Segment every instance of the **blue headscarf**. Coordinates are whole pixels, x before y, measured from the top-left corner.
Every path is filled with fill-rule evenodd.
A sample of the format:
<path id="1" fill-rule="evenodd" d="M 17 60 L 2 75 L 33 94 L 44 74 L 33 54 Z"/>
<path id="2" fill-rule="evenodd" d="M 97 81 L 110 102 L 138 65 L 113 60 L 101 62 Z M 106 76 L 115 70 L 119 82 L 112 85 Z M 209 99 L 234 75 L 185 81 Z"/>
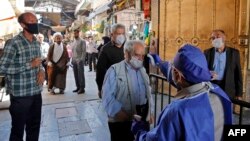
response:
<path id="1" fill-rule="evenodd" d="M 204 55 L 199 48 L 196 47 L 189 44 L 185 44 L 182 48 L 179 49 L 174 59 L 174 67 L 181 71 L 187 81 L 195 84 L 198 83 L 206 81 L 210 81 L 212 77 L 210 71 L 209 72 L 207 61 Z"/>

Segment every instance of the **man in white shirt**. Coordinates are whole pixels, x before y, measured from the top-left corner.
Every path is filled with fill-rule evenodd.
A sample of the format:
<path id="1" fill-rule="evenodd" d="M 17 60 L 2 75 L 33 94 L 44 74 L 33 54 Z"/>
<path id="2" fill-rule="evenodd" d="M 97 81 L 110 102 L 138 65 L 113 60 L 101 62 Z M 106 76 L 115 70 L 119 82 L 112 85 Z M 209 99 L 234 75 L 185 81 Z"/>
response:
<path id="1" fill-rule="evenodd" d="M 88 39 L 87 49 L 88 57 L 89 71 L 92 71 L 92 69 L 94 66 L 94 70 L 96 70 L 96 60 L 98 52 L 97 48 L 92 36 L 89 36 Z M 92 66 L 93 64 L 93 67 Z"/>
<path id="2" fill-rule="evenodd" d="M 44 42 L 44 35 L 40 33 L 37 35 L 37 40 L 39 41 L 41 46 L 40 45 L 41 49 L 40 47 L 42 59 L 42 65 L 44 68 L 45 72 L 45 76 L 46 84 L 48 84 L 48 80 L 47 67 L 47 56 L 49 49 L 50 46 L 49 45 L 47 42 Z"/>

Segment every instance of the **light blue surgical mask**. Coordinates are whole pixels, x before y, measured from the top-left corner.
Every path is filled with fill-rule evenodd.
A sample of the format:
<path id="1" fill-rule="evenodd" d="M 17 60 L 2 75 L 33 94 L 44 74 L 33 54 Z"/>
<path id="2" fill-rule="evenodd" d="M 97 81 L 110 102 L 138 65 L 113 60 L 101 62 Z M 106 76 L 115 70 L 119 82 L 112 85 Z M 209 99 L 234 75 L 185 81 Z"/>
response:
<path id="1" fill-rule="evenodd" d="M 221 48 L 222 47 L 224 43 L 222 38 L 217 38 L 213 40 L 212 43 L 213 47 L 217 48 Z"/>
<path id="2" fill-rule="evenodd" d="M 140 60 L 135 57 L 132 56 L 131 60 L 129 61 L 132 66 L 136 69 L 139 69 L 143 67 L 143 61 Z"/>
<path id="3" fill-rule="evenodd" d="M 117 45 L 122 45 L 125 41 L 126 39 L 124 35 L 122 34 L 121 34 L 117 36 L 115 42 Z"/>

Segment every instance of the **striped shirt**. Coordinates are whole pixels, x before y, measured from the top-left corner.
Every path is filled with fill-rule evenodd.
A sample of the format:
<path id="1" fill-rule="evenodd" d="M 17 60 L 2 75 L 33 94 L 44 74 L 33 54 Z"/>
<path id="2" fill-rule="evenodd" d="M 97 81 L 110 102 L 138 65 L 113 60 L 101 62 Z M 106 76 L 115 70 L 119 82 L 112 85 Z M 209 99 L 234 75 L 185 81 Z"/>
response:
<path id="1" fill-rule="evenodd" d="M 41 93 L 42 88 L 43 87 L 38 85 L 37 80 L 37 76 L 39 69 L 38 67 L 32 68 L 31 67 L 31 62 L 34 58 L 41 57 L 40 46 L 39 42 L 34 38 L 31 42 L 27 40 L 24 36 L 22 32 L 16 36 L 11 39 L 5 46 L 3 55 L 0 60 L 0 73 L 5 75 L 6 81 L 6 87 L 7 93 L 17 97 L 30 96 L 36 95 Z"/>

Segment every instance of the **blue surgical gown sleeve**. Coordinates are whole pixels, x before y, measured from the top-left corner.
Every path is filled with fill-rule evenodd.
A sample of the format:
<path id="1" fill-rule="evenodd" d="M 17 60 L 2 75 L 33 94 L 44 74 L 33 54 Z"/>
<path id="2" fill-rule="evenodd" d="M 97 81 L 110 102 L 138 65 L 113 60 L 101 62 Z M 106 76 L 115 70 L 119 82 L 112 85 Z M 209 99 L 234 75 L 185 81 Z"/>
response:
<path id="1" fill-rule="evenodd" d="M 213 141 L 214 137 L 214 119 L 208 96 L 207 94 L 201 94 L 193 97 L 183 99 L 174 101 L 165 108 L 161 113 L 159 117 L 158 122 L 155 128 L 154 128 L 148 132 L 144 131 L 138 133 L 136 137 L 136 141 L 191 141 L 189 140 L 196 141 L 200 141 L 202 138 L 202 141 Z"/>
<path id="2" fill-rule="evenodd" d="M 122 106 L 120 102 L 116 100 L 115 96 L 116 94 L 117 86 L 116 81 L 116 77 L 115 70 L 111 67 L 110 67 L 107 72 L 105 76 L 105 77 L 102 89 L 102 97 L 103 95 L 102 102 L 103 106 L 109 117 L 115 117 L 116 114 L 120 111 Z"/>
<path id="3" fill-rule="evenodd" d="M 182 126 L 179 118 L 177 112 L 173 109 L 167 107 L 167 108 L 164 109 L 161 114 L 158 121 L 157 126 L 148 132 L 144 131 L 139 131 L 139 132 L 136 137 L 136 141 L 172 141 L 181 140 L 181 126 Z"/>

